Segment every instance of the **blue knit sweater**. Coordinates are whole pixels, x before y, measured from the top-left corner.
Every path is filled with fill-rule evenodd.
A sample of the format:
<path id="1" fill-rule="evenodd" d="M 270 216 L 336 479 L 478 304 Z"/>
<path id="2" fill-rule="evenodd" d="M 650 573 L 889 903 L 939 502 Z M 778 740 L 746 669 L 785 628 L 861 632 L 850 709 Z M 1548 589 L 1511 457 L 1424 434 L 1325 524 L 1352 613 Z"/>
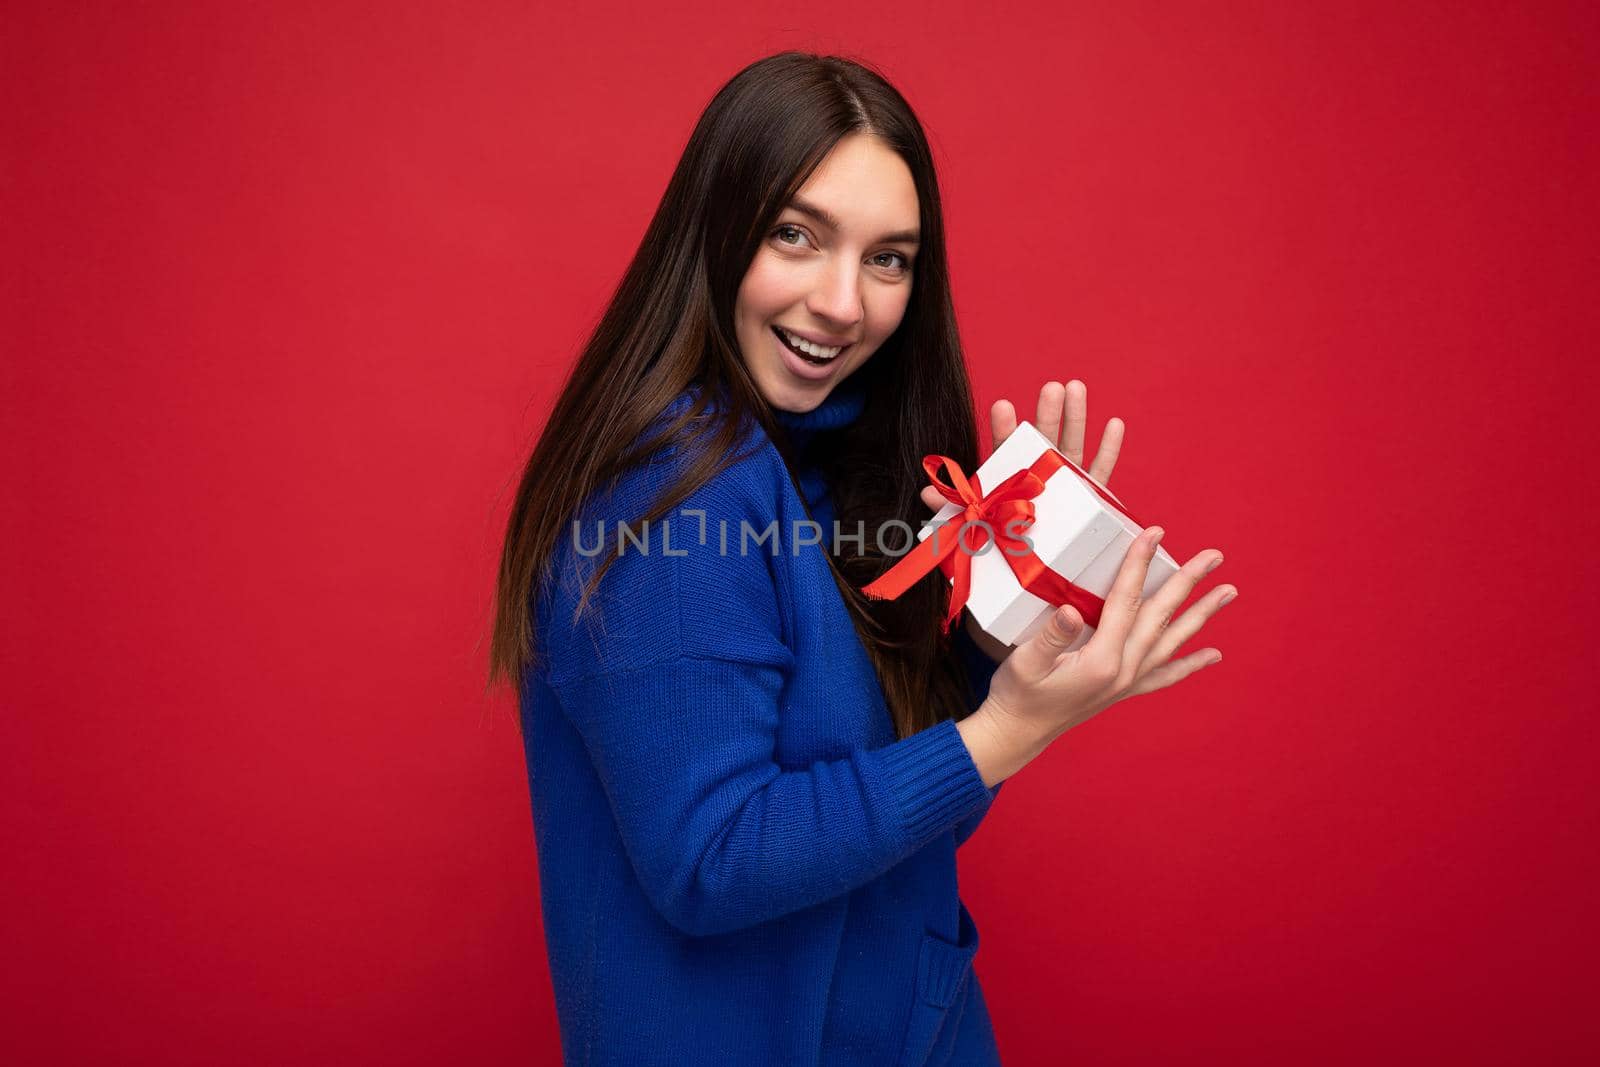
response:
<path id="1" fill-rule="evenodd" d="M 616 523 L 641 517 L 685 459 L 666 448 L 583 507 L 578 536 L 561 538 L 552 579 L 534 597 L 538 666 L 523 679 L 521 710 L 538 857 L 544 930 L 566 1064 L 904 1065 L 998 1063 L 993 1034 L 974 968 L 978 932 L 957 891 L 956 849 L 975 829 L 999 788 L 987 789 L 951 720 L 897 741 L 881 686 L 823 557 L 835 518 L 826 482 L 814 469 L 800 471 L 802 502 L 773 443 L 752 423 L 747 456 L 702 486 L 662 524 L 634 525 L 591 602 L 599 618 L 570 621 L 583 581 L 619 541 Z M 796 442 L 859 417 L 864 397 L 846 380 L 812 413 L 779 415 Z M 982 701 L 995 666 L 958 627 L 955 642 Z M 797 546 L 806 538 L 807 504 L 825 543 Z M 673 415 L 692 400 L 692 386 L 662 416 Z M 777 520 L 777 539 L 755 540 Z"/>

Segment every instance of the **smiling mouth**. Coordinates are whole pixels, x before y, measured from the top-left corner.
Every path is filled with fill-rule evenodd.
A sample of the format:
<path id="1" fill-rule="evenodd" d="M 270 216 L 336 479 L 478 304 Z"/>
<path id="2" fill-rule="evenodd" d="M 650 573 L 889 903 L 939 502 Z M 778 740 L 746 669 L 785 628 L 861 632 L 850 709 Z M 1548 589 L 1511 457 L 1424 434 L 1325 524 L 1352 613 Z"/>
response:
<path id="1" fill-rule="evenodd" d="M 799 358 L 811 365 L 820 367 L 829 365 L 840 357 L 851 345 L 846 345 L 832 357 L 817 357 L 795 348 L 788 340 L 781 329 L 774 326 L 772 331 L 782 344 Z"/>

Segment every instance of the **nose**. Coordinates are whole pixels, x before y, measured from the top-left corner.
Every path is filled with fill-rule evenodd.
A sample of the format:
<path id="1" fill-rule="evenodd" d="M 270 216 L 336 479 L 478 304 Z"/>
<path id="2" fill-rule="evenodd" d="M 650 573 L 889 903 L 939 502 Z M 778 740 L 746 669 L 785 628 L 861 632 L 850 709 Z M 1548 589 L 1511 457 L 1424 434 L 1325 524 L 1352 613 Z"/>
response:
<path id="1" fill-rule="evenodd" d="M 859 266 L 844 256 L 836 259 L 821 272 L 807 300 L 808 310 L 829 324 L 830 331 L 843 334 L 851 333 L 864 315 L 860 291 L 861 283 Z"/>

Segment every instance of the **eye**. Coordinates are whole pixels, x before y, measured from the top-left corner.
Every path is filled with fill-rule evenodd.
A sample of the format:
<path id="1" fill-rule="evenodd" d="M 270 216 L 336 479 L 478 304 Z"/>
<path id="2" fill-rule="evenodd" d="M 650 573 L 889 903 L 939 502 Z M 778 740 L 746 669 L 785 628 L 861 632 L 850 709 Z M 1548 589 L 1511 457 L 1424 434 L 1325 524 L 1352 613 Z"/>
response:
<path id="1" fill-rule="evenodd" d="M 790 233 L 802 236 L 807 236 L 804 230 L 791 224 L 784 224 L 775 228 L 772 232 L 771 236 L 779 239 L 781 243 L 790 247 L 800 247 L 792 241 L 785 239 L 782 235 Z"/>
<path id="2" fill-rule="evenodd" d="M 911 263 L 908 257 L 901 253 L 892 251 L 885 251 L 873 257 L 874 262 L 880 261 L 885 257 L 895 257 L 901 261 L 900 266 L 896 270 L 902 273 L 910 270 Z"/>

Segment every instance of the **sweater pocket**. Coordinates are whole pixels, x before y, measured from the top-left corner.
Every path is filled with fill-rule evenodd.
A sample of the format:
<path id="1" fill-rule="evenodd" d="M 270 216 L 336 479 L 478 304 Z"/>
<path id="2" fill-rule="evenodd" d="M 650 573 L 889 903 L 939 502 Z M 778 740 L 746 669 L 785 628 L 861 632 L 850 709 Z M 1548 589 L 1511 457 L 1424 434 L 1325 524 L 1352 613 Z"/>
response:
<path id="1" fill-rule="evenodd" d="M 954 943 L 930 931 L 925 932 L 921 943 L 917 968 L 916 993 L 898 1065 L 902 1067 L 923 1067 L 951 1007 L 965 987 L 978 946 L 978 931 L 964 903 L 959 907 L 958 940 Z"/>

